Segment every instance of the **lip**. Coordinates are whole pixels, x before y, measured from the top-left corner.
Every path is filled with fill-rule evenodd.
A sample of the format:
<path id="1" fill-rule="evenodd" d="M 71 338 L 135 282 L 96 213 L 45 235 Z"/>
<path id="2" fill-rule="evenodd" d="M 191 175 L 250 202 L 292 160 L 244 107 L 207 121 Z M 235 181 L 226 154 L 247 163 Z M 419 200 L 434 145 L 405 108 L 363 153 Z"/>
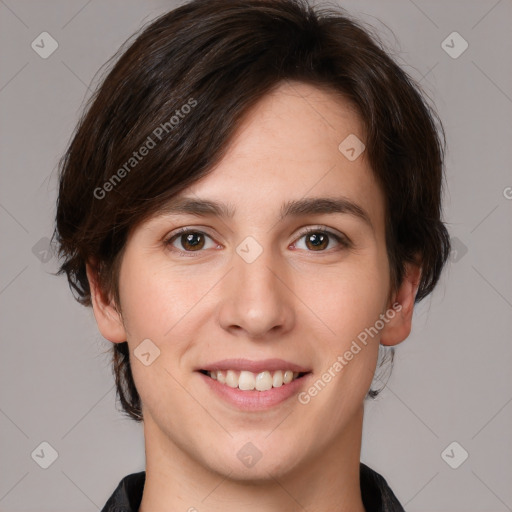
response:
<path id="1" fill-rule="evenodd" d="M 208 371 L 220 371 L 235 370 L 240 371 L 244 370 L 259 373 L 265 371 L 289 370 L 300 373 L 308 373 L 312 370 L 307 368 L 285 360 L 276 358 L 256 361 L 240 358 L 235 359 L 226 359 L 209 364 L 208 365 L 196 368 L 197 371 L 203 370 Z"/>
<path id="2" fill-rule="evenodd" d="M 195 372 L 200 376 L 211 391 L 226 402 L 239 410 L 246 411 L 264 411 L 276 406 L 297 395 L 301 389 L 305 387 L 309 378 L 313 374 L 309 373 L 279 387 L 264 391 L 253 390 L 249 391 L 245 391 L 223 384 L 199 371 Z M 211 367 L 215 369 L 223 370 L 223 368 Z M 232 366 L 229 369 L 237 369 Z M 282 366 L 277 369 L 283 369 Z M 267 365 L 266 369 L 270 369 Z M 241 369 L 248 369 L 246 367 Z"/>

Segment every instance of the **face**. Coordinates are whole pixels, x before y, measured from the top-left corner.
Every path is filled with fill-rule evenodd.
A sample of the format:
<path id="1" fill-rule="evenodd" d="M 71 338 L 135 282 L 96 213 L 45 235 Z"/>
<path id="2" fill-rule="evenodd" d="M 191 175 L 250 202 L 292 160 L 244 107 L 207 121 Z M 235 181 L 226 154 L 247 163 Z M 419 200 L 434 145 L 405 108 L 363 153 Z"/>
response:
<path id="1" fill-rule="evenodd" d="M 241 479 L 263 479 L 292 472 L 310 463 L 326 460 L 334 446 L 346 447 L 360 435 L 363 403 L 376 367 L 379 343 L 386 335 L 388 344 L 395 344 L 408 334 L 404 311 L 391 313 L 389 268 L 385 244 L 384 199 L 363 152 L 358 158 L 337 148 L 351 134 L 363 140 L 363 127 L 356 113 L 343 99 L 309 85 L 291 82 L 265 97 L 246 117 L 223 160 L 211 173 L 183 192 L 167 210 L 138 226 L 129 238 L 120 268 L 119 288 L 122 317 L 116 317 L 109 305 L 93 304 L 102 335 L 114 342 L 128 340 L 134 379 L 143 403 L 145 435 L 159 449 L 159 456 L 190 461 L 218 473 Z M 207 201 L 223 206 L 219 212 L 198 203 Z"/>

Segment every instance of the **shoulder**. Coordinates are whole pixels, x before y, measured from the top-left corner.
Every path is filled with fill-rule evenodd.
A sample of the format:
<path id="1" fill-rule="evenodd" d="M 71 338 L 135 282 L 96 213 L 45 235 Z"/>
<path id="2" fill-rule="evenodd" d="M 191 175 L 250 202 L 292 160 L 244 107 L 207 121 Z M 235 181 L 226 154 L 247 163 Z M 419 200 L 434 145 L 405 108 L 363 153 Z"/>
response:
<path id="1" fill-rule="evenodd" d="M 360 480 L 361 492 L 364 506 L 367 512 L 405 512 L 402 506 L 384 478 L 374 470 L 360 462 Z"/>
<path id="2" fill-rule="evenodd" d="M 119 483 L 117 487 L 105 505 L 101 512 L 137 512 L 141 503 L 145 480 L 145 471 L 131 474 L 124 477 Z"/>

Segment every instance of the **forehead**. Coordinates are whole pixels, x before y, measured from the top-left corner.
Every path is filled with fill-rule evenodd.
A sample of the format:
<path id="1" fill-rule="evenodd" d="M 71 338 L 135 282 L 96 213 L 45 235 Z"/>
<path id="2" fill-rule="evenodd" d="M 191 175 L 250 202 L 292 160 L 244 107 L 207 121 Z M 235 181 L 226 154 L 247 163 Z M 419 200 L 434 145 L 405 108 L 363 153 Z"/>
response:
<path id="1" fill-rule="evenodd" d="M 334 161 L 333 156 L 338 156 L 338 146 L 350 133 L 364 139 L 363 132 L 364 128 L 356 109 L 340 94 L 327 89 L 299 82 L 284 82 L 264 97 L 246 114 L 230 144 L 229 158 L 235 160 L 249 157 L 258 161 L 266 161 L 277 158 L 281 161 L 295 162 L 306 164 L 311 161 L 315 162 Z"/>
<path id="2" fill-rule="evenodd" d="M 205 198 L 230 204 L 239 215 L 263 215 L 275 206 L 275 212 L 281 212 L 283 203 L 307 197 L 346 197 L 359 204 L 367 211 L 375 227 L 383 229 L 384 209 L 384 199 L 369 164 L 364 150 L 357 159 L 350 159 L 338 148 L 344 140 L 364 142 L 364 126 L 355 108 L 340 94 L 299 82 L 286 82 L 264 97 L 246 114 L 229 144 L 225 155 L 209 174 L 182 192 L 179 197 Z"/>

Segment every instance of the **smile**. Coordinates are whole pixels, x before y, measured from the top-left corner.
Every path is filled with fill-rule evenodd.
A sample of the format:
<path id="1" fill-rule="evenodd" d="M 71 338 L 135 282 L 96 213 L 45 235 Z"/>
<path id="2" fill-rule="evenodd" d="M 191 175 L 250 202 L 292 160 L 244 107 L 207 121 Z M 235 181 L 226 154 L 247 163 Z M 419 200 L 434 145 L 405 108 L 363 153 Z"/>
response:
<path id="1" fill-rule="evenodd" d="M 210 363 L 203 363 L 195 369 L 211 394 L 230 406 L 243 411 L 262 411 L 274 407 L 295 396 L 305 387 L 313 375 L 312 369 L 293 362 L 278 358 L 259 360 L 255 360 L 244 358 L 229 358 Z"/>
<path id="2" fill-rule="evenodd" d="M 273 388 L 277 388 L 290 383 L 296 379 L 303 376 L 306 372 L 294 372 L 290 370 L 281 370 L 271 371 L 267 370 L 256 373 L 245 370 L 240 371 L 234 370 L 218 370 L 210 371 L 202 370 L 201 373 L 208 375 L 211 379 L 216 380 L 221 384 L 244 391 L 250 391 L 254 390 L 261 391 L 267 391 Z"/>

